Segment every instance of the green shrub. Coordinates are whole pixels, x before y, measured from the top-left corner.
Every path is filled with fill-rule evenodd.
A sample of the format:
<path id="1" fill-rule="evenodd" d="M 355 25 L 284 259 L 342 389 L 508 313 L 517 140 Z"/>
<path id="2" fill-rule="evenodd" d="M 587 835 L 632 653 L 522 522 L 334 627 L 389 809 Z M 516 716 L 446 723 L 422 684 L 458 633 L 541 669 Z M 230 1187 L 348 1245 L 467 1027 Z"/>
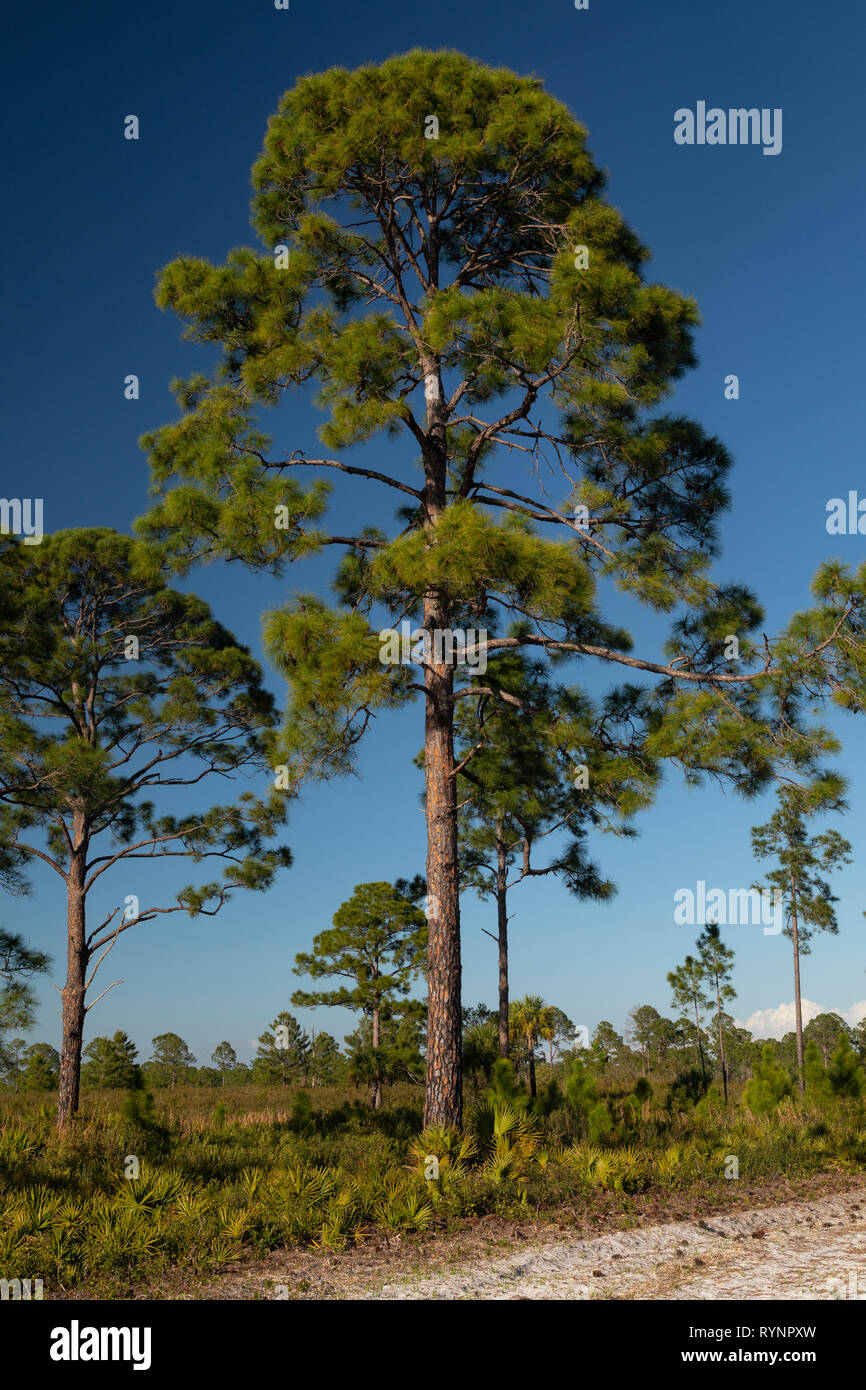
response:
<path id="1" fill-rule="evenodd" d="M 819 1104 L 829 1099 L 832 1095 L 832 1091 L 820 1051 L 814 1040 L 810 1039 L 806 1045 L 804 1061 L 804 1074 L 806 1093 L 807 1098 L 813 1103 Z"/>
<path id="2" fill-rule="evenodd" d="M 607 1138 L 610 1134 L 612 1127 L 612 1120 L 606 1104 L 600 1101 L 589 1110 L 587 1118 L 587 1124 L 588 1136 L 591 1143 L 597 1143 Z"/>
<path id="3" fill-rule="evenodd" d="M 511 1105 L 523 1110 L 528 1106 L 530 1098 L 523 1083 L 518 1081 L 513 1065 L 507 1058 L 499 1057 L 493 1066 L 490 1085 L 484 1098 L 492 1104 Z"/>
<path id="4" fill-rule="evenodd" d="M 794 1088 L 791 1078 L 787 1070 L 775 1061 L 772 1044 L 766 1043 L 762 1050 L 761 1060 L 754 1065 L 753 1074 L 745 1089 L 742 1103 L 756 1114 L 765 1114 L 776 1110 L 782 1100 L 793 1094 Z"/>
<path id="5" fill-rule="evenodd" d="M 707 1091 L 707 1083 L 702 1073 L 696 1068 L 689 1068 L 677 1074 L 671 1086 L 666 1101 L 666 1107 L 671 1112 L 692 1110 L 697 1105 Z"/>
<path id="6" fill-rule="evenodd" d="M 830 1058 L 830 1062 L 827 1072 L 827 1077 L 832 1094 L 837 1097 L 860 1098 L 866 1089 L 866 1077 L 857 1057 L 851 1048 L 849 1040 L 845 1033 L 840 1032 L 837 1046 Z"/>
<path id="7" fill-rule="evenodd" d="M 573 1057 L 567 1077 L 565 1089 L 567 1103 L 578 1116 L 585 1119 L 598 1101 L 598 1082 L 579 1057 Z"/>

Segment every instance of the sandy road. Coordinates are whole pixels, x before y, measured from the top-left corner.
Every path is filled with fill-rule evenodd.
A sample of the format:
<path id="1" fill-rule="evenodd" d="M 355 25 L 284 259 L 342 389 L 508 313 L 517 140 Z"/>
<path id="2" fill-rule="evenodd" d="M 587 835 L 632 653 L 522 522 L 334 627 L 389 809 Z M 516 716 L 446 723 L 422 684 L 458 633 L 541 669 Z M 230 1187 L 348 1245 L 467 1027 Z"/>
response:
<path id="1" fill-rule="evenodd" d="M 634 1210 L 626 1221 L 613 1205 L 588 1207 L 579 1227 L 554 1219 L 523 1223 L 487 1215 L 456 1232 L 406 1240 L 398 1233 L 376 1233 L 358 1247 L 339 1252 L 298 1247 L 277 1249 L 190 1286 L 180 1274 L 174 1287 L 161 1283 L 159 1296 L 224 1300 L 272 1299 L 397 1301 L 410 1300 L 817 1300 L 866 1298 L 866 1173 L 814 1175 L 793 1189 L 788 1184 L 743 1190 L 728 1207 L 710 1201 L 704 1213 L 696 1212 L 688 1193 L 670 1202 L 672 1220 L 664 1220 L 664 1209 Z M 143 1288 L 139 1297 L 154 1296 Z"/>
<path id="2" fill-rule="evenodd" d="M 866 1196 L 857 1191 L 813 1201 L 714 1217 L 708 1221 L 680 1222 L 537 1246 L 527 1245 L 515 1253 L 494 1260 L 474 1261 L 428 1277 L 416 1275 L 387 1279 L 348 1295 L 356 1299 L 389 1300 L 574 1300 L 578 1299 L 817 1300 L 854 1297 L 866 1300 Z"/>

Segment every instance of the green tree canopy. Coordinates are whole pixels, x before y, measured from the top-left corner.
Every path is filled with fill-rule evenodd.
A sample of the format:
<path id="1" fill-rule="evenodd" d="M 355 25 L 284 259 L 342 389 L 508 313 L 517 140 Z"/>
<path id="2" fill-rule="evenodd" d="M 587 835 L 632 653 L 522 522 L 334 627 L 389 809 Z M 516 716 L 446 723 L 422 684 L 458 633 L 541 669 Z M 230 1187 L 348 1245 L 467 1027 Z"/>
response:
<path id="1" fill-rule="evenodd" d="M 338 1084 L 342 1080 L 345 1069 L 345 1060 L 334 1037 L 328 1033 L 323 1031 L 316 1033 L 311 1042 L 309 1057 L 309 1067 L 312 1086 L 321 1086 Z"/>
<path id="2" fill-rule="evenodd" d="M 211 1056 L 211 1061 L 219 1072 L 222 1086 L 225 1086 L 226 1078 L 226 1073 L 235 1070 L 238 1064 L 237 1054 L 229 1042 L 223 1041 L 217 1045 Z"/>
<path id="3" fill-rule="evenodd" d="M 140 1089 L 143 1083 L 142 1071 L 137 1062 L 137 1047 L 124 1031 L 118 1029 L 112 1037 L 94 1037 L 84 1049 L 84 1064 L 82 1075 L 85 1084 L 95 1089 L 122 1089 L 133 1090 Z"/>
<path id="4" fill-rule="evenodd" d="M 658 1024 L 661 1017 L 657 1009 L 650 1005 L 642 1005 L 634 1007 L 628 1016 L 631 1041 L 637 1044 L 641 1055 L 643 1076 L 647 1076 L 651 1068 L 652 1049 L 655 1042 Z"/>
<path id="5" fill-rule="evenodd" d="M 776 1109 L 782 1100 L 792 1095 L 794 1090 L 790 1076 L 786 1069 L 774 1059 L 772 1044 L 766 1043 L 763 1047 L 759 1061 L 754 1064 L 752 1077 L 747 1084 L 743 1094 L 743 1105 L 758 1114 L 770 1113 Z"/>
<path id="6" fill-rule="evenodd" d="M 175 1088 L 178 1083 L 191 1080 L 191 1072 L 196 1060 L 187 1043 L 179 1035 L 169 1032 L 152 1038 L 153 1055 L 146 1065 L 149 1077 L 155 1086 Z"/>
<path id="7" fill-rule="evenodd" d="M 835 1012 L 817 1014 L 803 1029 L 804 1042 L 814 1041 L 821 1055 L 824 1066 L 828 1065 L 830 1057 L 837 1044 L 840 1033 L 844 1033 L 850 1037 L 850 1031 L 842 1016 Z"/>
<path id="8" fill-rule="evenodd" d="M 295 1017 L 286 1011 L 281 1011 L 272 1022 L 271 1028 L 259 1036 L 257 1052 L 253 1062 L 251 1078 L 255 1084 L 273 1085 L 278 1083 L 284 1088 L 289 1081 L 306 1080 L 309 1068 L 310 1039 L 306 1031 Z"/>
<path id="9" fill-rule="evenodd" d="M 235 802 L 177 816 L 162 814 L 151 798 L 155 794 L 268 769 L 269 740 L 275 721 L 272 699 L 262 686 L 260 667 L 199 598 L 167 589 L 148 545 L 101 527 L 47 535 L 37 548 L 0 537 L 0 844 L 22 864 L 44 862 L 62 879 L 66 901 L 68 969 L 64 991 L 58 1121 L 66 1126 L 77 1108 L 86 995 L 100 964 L 122 933 L 163 913 L 215 914 L 237 887 L 264 890 L 290 858 L 288 849 L 265 847 L 287 816 L 287 800 L 272 788 L 264 798 L 245 790 Z M 146 883 L 144 864 L 171 858 L 224 861 L 223 881 L 185 886 L 169 904 L 142 900 Z M 92 889 L 117 865 L 123 865 L 128 896 L 93 926 L 88 922 L 87 901 Z"/>
<path id="10" fill-rule="evenodd" d="M 427 919 L 416 903 L 418 895 L 401 879 L 395 886 L 383 880 L 357 885 L 350 899 L 334 913 L 333 927 L 315 936 L 312 953 L 298 953 L 294 973 L 316 979 L 336 977 L 351 982 L 326 990 L 293 992 L 292 1003 L 302 1007 L 343 1007 L 364 1015 L 369 1020 L 371 1033 L 370 1096 L 373 1108 L 381 1106 L 382 1082 L 388 1069 L 381 1031 L 383 1014 L 400 1015 L 399 1003 L 423 969 L 427 942 Z M 423 892 L 423 880 L 418 879 L 413 886 Z"/>
<path id="11" fill-rule="evenodd" d="M 182 417 L 145 438 L 158 498 L 143 526 L 180 567 L 216 555 L 275 570 L 338 546 L 334 605 L 305 592 L 266 619 L 267 646 L 291 687 L 283 750 L 287 786 L 351 770 L 363 732 L 378 713 L 423 698 L 429 893 L 438 906 L 429 928 L 426 1122 L 460 1124 L 459 777 L 453 737 L 456 703 L 498 686 L 476 680 L 434 645 L 418 662 L 382 660 L 381 633 L 406 619 L 428 636 L 483 631 L 487 659 L 518 648 L 646 673 L 646 754 L 681 764 L 689 778 L 723 776 L 748 793 L 765 786 L 779 760 L 802 772 L 835 741 L 823 729 L 804 729 L 799 693 L 803 686 L 862 709 L 866 657 L 860 633 L 866 574 L 826 565 L 815 584 L 816 605 L 775 639 L 763 638 L 761 606 L 742 584 L 714 585 L 709 574 L 731 461 L 723 445 L 691 420 L 662 411 L 665 396 L 696 360 L 691 336 L 699 317 L 693 300 L 644 277 L 649 252 L 603 195 L 604 178 L 587 150 L 585 129 L 537 80 L 480 64 L 456 52 L 415 50 L 377 65 L 305 76 L 280 101 L 254 172 L 253 222 L 264 249 L 235 248 L 221 265 L 184 255 L 161 271 L 156 299 L 186 320 L 188 337 L 221 351 L 217 371 L 174 383 Z M 629 634 L 605 620 L 598 603 L 605 579 L 656 611 L 677 614 L 664 654 L 633 655 Z M 257 422 L 257 412 L 309 387 L 324 415 L 317 444 L 299 438 L 276 450 Z M 324 524 L 334 481 L 354 489 L 344 501 L 358 519 L 348 534 Z M 349 463 L 345 454 L 383 435 L 403 451 L 389 472 L 377 457 Z M 381 489 L 401 504 L 396 520 L 356 499 Z M 548 463 L 554 490 L 540 481 Z"/>
<path id="12" fill-rule="evenodd" d="M 845 1031 L 839 1031 L 838 1040 L 827 1069 L 827 1077 L 832 1093 L 837 1096 L 859 1099 L 866 1091 L 866 1073 L 861 1065 Z"/>
<path id="13" fill-rule="evenodd" d="M 706 1081 L 706 1069 L 702 1030 L 702 1015 L 710 1006 L 711 1000 L 706 991 L 707 981 L 706 965 L 699 959 L 687 954 L 683 963 L 666 976 L 671 989 L 674 1006 L 688 1012 L 693 1017 L 695 1034 L 700 1061 L 702 1078 Z"/>
<path id="14" fill-rule="evenodd" d="M 46 1043 L 35 1043 L 27 1049 L 25 1070 L 21 1088 L 26 1091 L 48 1091 L 58 1089 L 60 1056 L 58 1050 Z"/>
<path id="15" fill-rule="evenodd" d="M 816 931 L 838 934 L 835 904 L 839 899 L 831 892 L 827 874 L 850 861 L 852 846 L 834 829 L 810 835 L 808 818 L 825 810 L 844 810 L 843 778 L 833 773 L 805 793 L 799 788 L 784 786 L 779 789 L 777 808 L 769 821 L 752 829 L 752 847 L 757 859 L 775 859 L 777 865 L 766 874 L 767 884 L 784 908 L 785 919 L 784 934 L 791 940 L 793 950 L 796 1046 L 799 1087 L 801 1094 L 805 1091 L 805 1070 L 800 958 L 811 951 L 811 939 Z"/>
<path id="16" fill-rule="evenodd" d="M 0 928 L 0 1072 L 5 1071 L 14 1062 L 8 1051 L 8 1043 L 4 1043 L 4 1035 L 13 1030 L 30 1029 L 35 1015 L 36 1001 L 32 986 L 33 977 L 47 972 L 51 958 L 29 946 L 22 935 Z"/>
<path id="17" fill-rule="evenodd" d="M 608 694 L 598 709 L 582 692 L 553 685 L 542 662 L 530 659 L 523 650 L 503 651 L 474 698 L 459 703 L 455 726 L 458 757 L 466 788 L 459 809 L 460 881 L 497 905 L 497 933 L 488 932 L 498 945 L 499 1049 L 504 1057 L 508 1051 L 508 893 L 513 886 L 532 877 L 557 875 L 578 899 L 611 899 L 615 890 L 588 855 L 587 838 L 591 828 L 615 829 L 619 835 L 633 833 L 627 818 L 649 800 L 657 775 L 655 765 L 643 750 L 644 741 L 634 731 L 641 722 L 641 692 L 634 687 Z M 513 635 L 524 630 L 512 624 Z"/>
<path id="18" fill-rule="evenodd" d="M 725 1044 L 725 1016 L 724 1005 L 736 997 L 736 991 L 730 981 L 735 953 L 721 941 L 719 923 L 711 922 L 706 925 L 697 941 L 698 957 L 711 997 L 715 997 L 718 1052 L 722 1074 L 724 1099 L 726 1105 L 728 1100 L 728 1066 Z"/>

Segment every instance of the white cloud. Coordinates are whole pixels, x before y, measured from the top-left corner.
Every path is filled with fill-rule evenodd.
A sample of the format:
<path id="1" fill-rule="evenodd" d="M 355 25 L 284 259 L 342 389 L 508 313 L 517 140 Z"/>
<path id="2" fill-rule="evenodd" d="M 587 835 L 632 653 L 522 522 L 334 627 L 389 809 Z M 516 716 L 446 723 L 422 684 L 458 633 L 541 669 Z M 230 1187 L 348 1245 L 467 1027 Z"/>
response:
<path id="1" fill-rule="evenodd" d="M 795 1003 L 791 1001 L 772 1008 L 755 1011 L 746 1021 L 735 1019 L 737 1026 L 747 1028 L 754 1038 L 769 1038 L 780 1039 L 787 1033 L 795 1031 Z M 804 1027 L 819 1014 L 825 1012 L 837 1012 L 852 1028 L 866 1017 L 866 1000 L 859 1001 L 846 1010 L 826 1008 L 805 998 L 801 1000 Z"/>
<path id="2" fill-rule="evenodd" d="M 737 1020 L 738 1026 L 747 1028 L 755 1038 L 768 1038 L 781 1039 L 784 1034 L 794 1031 L 796 1025 L 795 1014 L 795 1002 L 783 1003 L 775 1007 L 756 1011 L 744 1022 Z M 803 1022 L 804 1026 L 820 1013 L 830 1011 L 804 997 L 801 1002 Z"/>

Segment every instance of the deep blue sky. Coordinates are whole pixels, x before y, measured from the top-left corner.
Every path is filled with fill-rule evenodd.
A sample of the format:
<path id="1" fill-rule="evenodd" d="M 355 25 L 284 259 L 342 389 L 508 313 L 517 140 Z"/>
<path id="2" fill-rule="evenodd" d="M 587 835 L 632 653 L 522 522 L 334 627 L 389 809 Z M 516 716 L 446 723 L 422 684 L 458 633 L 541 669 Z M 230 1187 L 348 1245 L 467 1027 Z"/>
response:
<path id="1" fill-rule="evenodd" d="M 864 557 L 864 537 L 829 538 L 825 530 L 826 499 L 866 485 L 861 439 L 863 262 L 862 96 L 863 12 L 853 1 L 812 6 L 737 0 L 724 6 L 601 0 L 579 13 L 568 0 L 491 4 L 447 0 L 430 7 L 369 0 L 362 6 L 294 0 L 288 13 L 263 0 L 198 4 L 16 6 L 6 18 L 7 61 L 2 93 L 7 168 L 3 242 L 5 331 L 3 495 L 44 497 L 46 530 L 96 523 L 127 530 L 147 502 L 148 471 L 137 437 L 176 415 L 168 381 L 190 373 L 201 360 L 151 298 L 156 269 L 181 252 L 222 260 L 230 246 L 249 243 L 249 171 L 278 98 L 301 75 L 335 64 L 354 66 L 418 46 L 458 48 L 481 60 L 535 75 L 587 125 L 592 155 L 610 172 L 609 196 L 655 253 L 648 274 L 696 297 L 702 312 L 698 365 L 672 401 L 723 438 L 737 459 L 719 576 L 741 579 L 759 590 L 771 631 L 807 600 L 811 573 L 830 554 L 855 563 Z M 311 790 L 294 811 L 289 837 L 296 863 L 267 897 L 238 898 L 217 919 L 170 917 L 127 933 L 103 969 L 102 985 L 123 978 L 88 1019 L 88 1037 L 125 1027 L 147 1057 L 153 1034 L 183 1033 L 202 1062 L 223 1037 L 243 1054 L 299 984 L 290 967 L 357 882 L 424 871 L 424 837 L 413 758 L 421 738 L 421 707 L 378 723 L 362 753 L 358 777 Z M 513 993 L 538 992 L 589 1027 L 606 1017 L 621 1029 L 631 1006 L 646 1001 L 669 1013 L 666 973 L 693 946 L 694 930 L 673 925 L 673 891 L 701 879 L 722 887 L 748 886 L 755 874 L 747 831 L 772 810 L 711 788 L 687 794 L 673 775 L 634 843 L 601 841 L 596 856 L 621 885 L 611 906 L 582 906 L 548 880 L 523 885 L 512 894 Z M 838 877 L 840 936 L 820 941 L 804 965 L 804 996 L 845 1012 L 866 999 L 863 865 L 855 863 Z M 674 110 L 708 105 L 783 108 L 783 151 L 775 158 L 755 147 L 683 148 L 673 142 Z M 223 620 L 258 650 L 261 609 L 327 578 L 318 565 L 278 583 L 221 566 L 192 578 Z M 741 926 L 727 933 L 737 953 L 738 1018 L 791 1003 L 790 944 Z M 0 904 L 2 919 L 54 954 L 57 983 L 64 960 L 62 884 L 45 871 L 28 901 Z M 494 1001 L 495 966 L 489 907 L 464 899 L 464 999 Z M 850 813 L 841 827 L 859 850 L 863 818 L 863 726 L 846 720 L 843 768 L 854 780 Z M 310 448 L 316 419 L 300 401 L 279 426 L 293 446 Z M 59 1040 L 56 993 L 46 982 L 36 1038 Z M 637 650 L 656 656 L 662 629 L 629 610 Z M 130 892 L 156 896 L 160 883 L 121 876 L 105 899 L 111 905 Z M 321 1010 L 301 1016 L 343 1038 L 348 1016 Z M 123 400 L 123 377 L 132 371 L 142 378 L 141 401 Z M 123 140 L 123 118 L 133 112 L 142 122 L 139 142 Z M 724 400 L 723 377 L 740 376 L 741 400 Z"/>

